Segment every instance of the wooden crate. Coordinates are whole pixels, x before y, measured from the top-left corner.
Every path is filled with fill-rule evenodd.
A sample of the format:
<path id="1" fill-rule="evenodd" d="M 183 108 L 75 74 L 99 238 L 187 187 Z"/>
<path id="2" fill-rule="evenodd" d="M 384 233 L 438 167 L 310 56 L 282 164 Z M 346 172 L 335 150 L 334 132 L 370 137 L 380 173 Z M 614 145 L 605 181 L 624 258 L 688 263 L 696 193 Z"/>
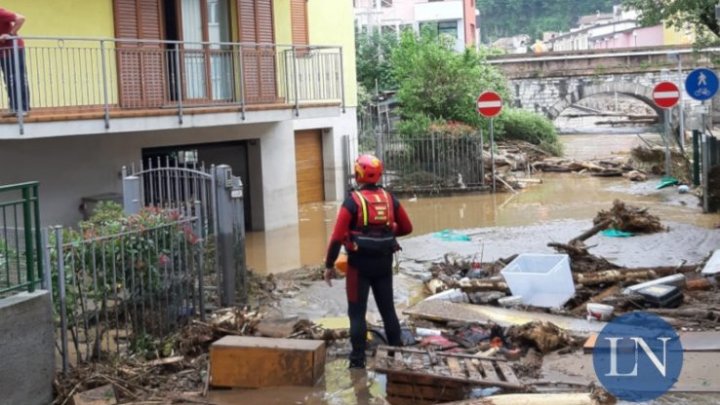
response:
<path id="1" fill-rule="evenodd" d="M 232 336 L 227 336 L 212 344 L 210 350 L 211 385 L 215 387 L 254 388 L 273 386 L 313 386 L 324 373 L 325 359 L 325 341 L 280 339 Z"/>
<path id="2" fill-rule="evenodd" d="M 504 359 L 488 358 L 470 355 L 446 353 L 410 348 L 401 348 L 379 347 L 373 369 L 387 375 L 387 399 L 392 405 L 431 404 L 464 400 L 472 387 L 482 387 L 497 386 L 509 391 L 520 391 L 525 389 Z"/>

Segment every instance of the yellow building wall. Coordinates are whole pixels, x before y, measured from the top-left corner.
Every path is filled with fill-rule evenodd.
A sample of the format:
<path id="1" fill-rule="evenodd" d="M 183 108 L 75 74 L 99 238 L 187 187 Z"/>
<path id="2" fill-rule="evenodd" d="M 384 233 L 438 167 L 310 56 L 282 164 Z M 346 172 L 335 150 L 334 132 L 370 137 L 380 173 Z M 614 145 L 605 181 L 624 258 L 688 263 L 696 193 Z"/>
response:
<path id="1" fill-rule="evenodd" d="M 666 25 L 663 30 L 663 45 L 689 45 L 694 43 L 695 37 L 693 31 L 688 29 L 684 29 L 675 27 L 669 27 Z"/>
<path id="2" fill-rule="evenodd" d="M 22 35 L 33 36 L 68 36 L 91 37 L 114 37 L 114 29 L 112 0 L 3 0 L 0 7 L 25 15 L 27 20 L 21 31 Z"/>
<path id="3" fill-rule="evenodd" d="M 98 105 L 104 101 L 102 85 L 100 45 L 98 41 L 67 41 L 26 39 L 26 59 L 28 80 L 30 87 L 31 108 L 88 105 Z M 108 38 L 114 38 L 114 25 L 112 0 L 3 0 L 0 7 L 22 14 L 26 17 L 26 21 L 20 32 L 21 36 Z M 108 70 L 108 86 L 110 103 L 117 99 L 116 67 L 113 52 L 107 52 L 106 59 Z M 114 46 L 110 43 L 106 45 L 110 49 Z"/>
<path id="4" fill-rule="evenodd" d="M 287 45 L 292 44 L 291 19 L 291 11 L 290 0 L 274 0 L 274 25 L 276 44 Z"/>
<path id="5" fill-rule="evenodd" d="M 350 107 L 357 107 L 357 87 L 355 53 L 355 42 L 354 19 L 352 2 L 348 0 L 309 0 L 308 5 L 309 40 L 311 45 L 343 46 L 343 59 L 346 105 Z"/>

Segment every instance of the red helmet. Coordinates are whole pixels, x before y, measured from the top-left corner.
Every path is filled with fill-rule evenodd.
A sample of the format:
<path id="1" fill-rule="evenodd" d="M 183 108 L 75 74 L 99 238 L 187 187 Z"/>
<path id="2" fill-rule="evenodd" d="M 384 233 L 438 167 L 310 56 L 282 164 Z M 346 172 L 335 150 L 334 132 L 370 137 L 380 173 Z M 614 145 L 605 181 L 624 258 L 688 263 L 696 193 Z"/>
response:
<path id="1" fill-rule="evenodd" d="M 372 155 L 366 154 L 365 155 L 361 155 L 356 159 L 354 168 L 355 172 L 355 179 L 358 184 L 374 184 L 378 182 L 383 173 L 383 164 L 378 158 Z"/>

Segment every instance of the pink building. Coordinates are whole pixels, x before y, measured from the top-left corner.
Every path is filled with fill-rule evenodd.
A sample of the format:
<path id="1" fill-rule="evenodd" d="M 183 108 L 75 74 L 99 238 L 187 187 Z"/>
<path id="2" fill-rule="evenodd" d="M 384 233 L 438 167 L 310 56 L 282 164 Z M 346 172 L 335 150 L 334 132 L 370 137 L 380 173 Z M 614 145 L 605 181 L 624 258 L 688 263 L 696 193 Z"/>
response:
<path id="1" fill-rule="evenodd" d="M 458 51 L 462 51 L 469 46 L 476 46 L 478 33 L 476 22 L 477 13 L 474 0 L 354 0 L 355 20 L 358 29 L 380 29 L 384 31 L 390 31 L 399 32 L 404 29 L 412 29 L 417 32 L 424 26 L 434 26 L 439 33 L 453 37 L 456 41 L 455 47 Z"/>
<path id="2" fill-rule="evenodd" d="M 621 31 L 613 32 L 588 38 L 592 49 L 610 49 L 625 48 L 659 46 L 664 45 L 664 29 L 662 25 L 655 25 L 657 26 L 638 28 L 632 28 Z"/>

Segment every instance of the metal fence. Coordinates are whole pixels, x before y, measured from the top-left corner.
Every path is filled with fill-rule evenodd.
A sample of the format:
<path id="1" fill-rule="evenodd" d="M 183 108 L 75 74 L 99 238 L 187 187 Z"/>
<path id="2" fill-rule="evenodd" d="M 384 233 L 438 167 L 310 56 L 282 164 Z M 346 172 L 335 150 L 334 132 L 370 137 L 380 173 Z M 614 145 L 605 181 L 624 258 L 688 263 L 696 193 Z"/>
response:
<path id="1" fill-rule="evenodd" d="M 0 298 L 19 291 L 33 291 L 42 280 L 43 272 L 43 264 L 39 253 L 41 249 L 41 239 L 39 214 L 39 186 L 36 181 L 22 184 L 10 185 L 0 187 Z"/>
<path id="2" fill-rule="evenodd" d="M 67 371 L 72 364 L 121 356 L 136 352 L 160 350 L 164 339 L 195 316 L 204 317 L 205 298 L 202 292 L 205 281 L 204 257 L 205 241 L 200 235 L 202 224 L 198 216 L 183 216 L 177 211 L 149 210 L 131 218 L 117 228 L 86 228 L 78 232 L 57 227 L 48 236 L 49 241 L 46 254 L 53 283 L 53 300 L 58 320 L 58 349 L 62 359 L 63 371 Z"/>
<path id="3" fill-rule="evenodd" d="M 418 137 L 407 138 L 396 136 L 380 137 L 376 152 L 382 159 L 385 166 L 385 172 L 384 179 L 385 185 L 397 191 L 418 192 L 433 192 L 469 189 L 481 189 L 485 187 L 483 159 L 483 141 L 481 136 L 460 136 L 440 136 Z"/>
<path id="4" fill-rule="evenodd" d="M 343 105 L 345 101 L 342 47 L 218 42 L 189 42 L 124 39 L 61 38 L 55 37 L 24 37 L 25 45 L 22 49 L 14 38 L 12 48 L 1 49 L 0 66 L 12 85 L 0 95 L 0 110 L 28 110 L 61 113 L 104 112 L 107 126 L 113 112 L 133 109 L 174 111 L 182 119 L 184 109 L 196 107 L 238 106 L 245 114 L 245 107 L 255 104 L 285 104 L 297 107 L 305 103 L 322 102 L 336 102 Z M 18 120 L 22 129 L 24 118 L 20 115 Z"/>
<path id="5" fill-rule="evenodd" d="M 693 131 L 693 179 L 694 185 L 703 185 L 703 206 L 705 212 L 716 212 L 720 211 L 720 175 L 720 141 L 716 137 L 703 134 L 699 131 Z"/>

